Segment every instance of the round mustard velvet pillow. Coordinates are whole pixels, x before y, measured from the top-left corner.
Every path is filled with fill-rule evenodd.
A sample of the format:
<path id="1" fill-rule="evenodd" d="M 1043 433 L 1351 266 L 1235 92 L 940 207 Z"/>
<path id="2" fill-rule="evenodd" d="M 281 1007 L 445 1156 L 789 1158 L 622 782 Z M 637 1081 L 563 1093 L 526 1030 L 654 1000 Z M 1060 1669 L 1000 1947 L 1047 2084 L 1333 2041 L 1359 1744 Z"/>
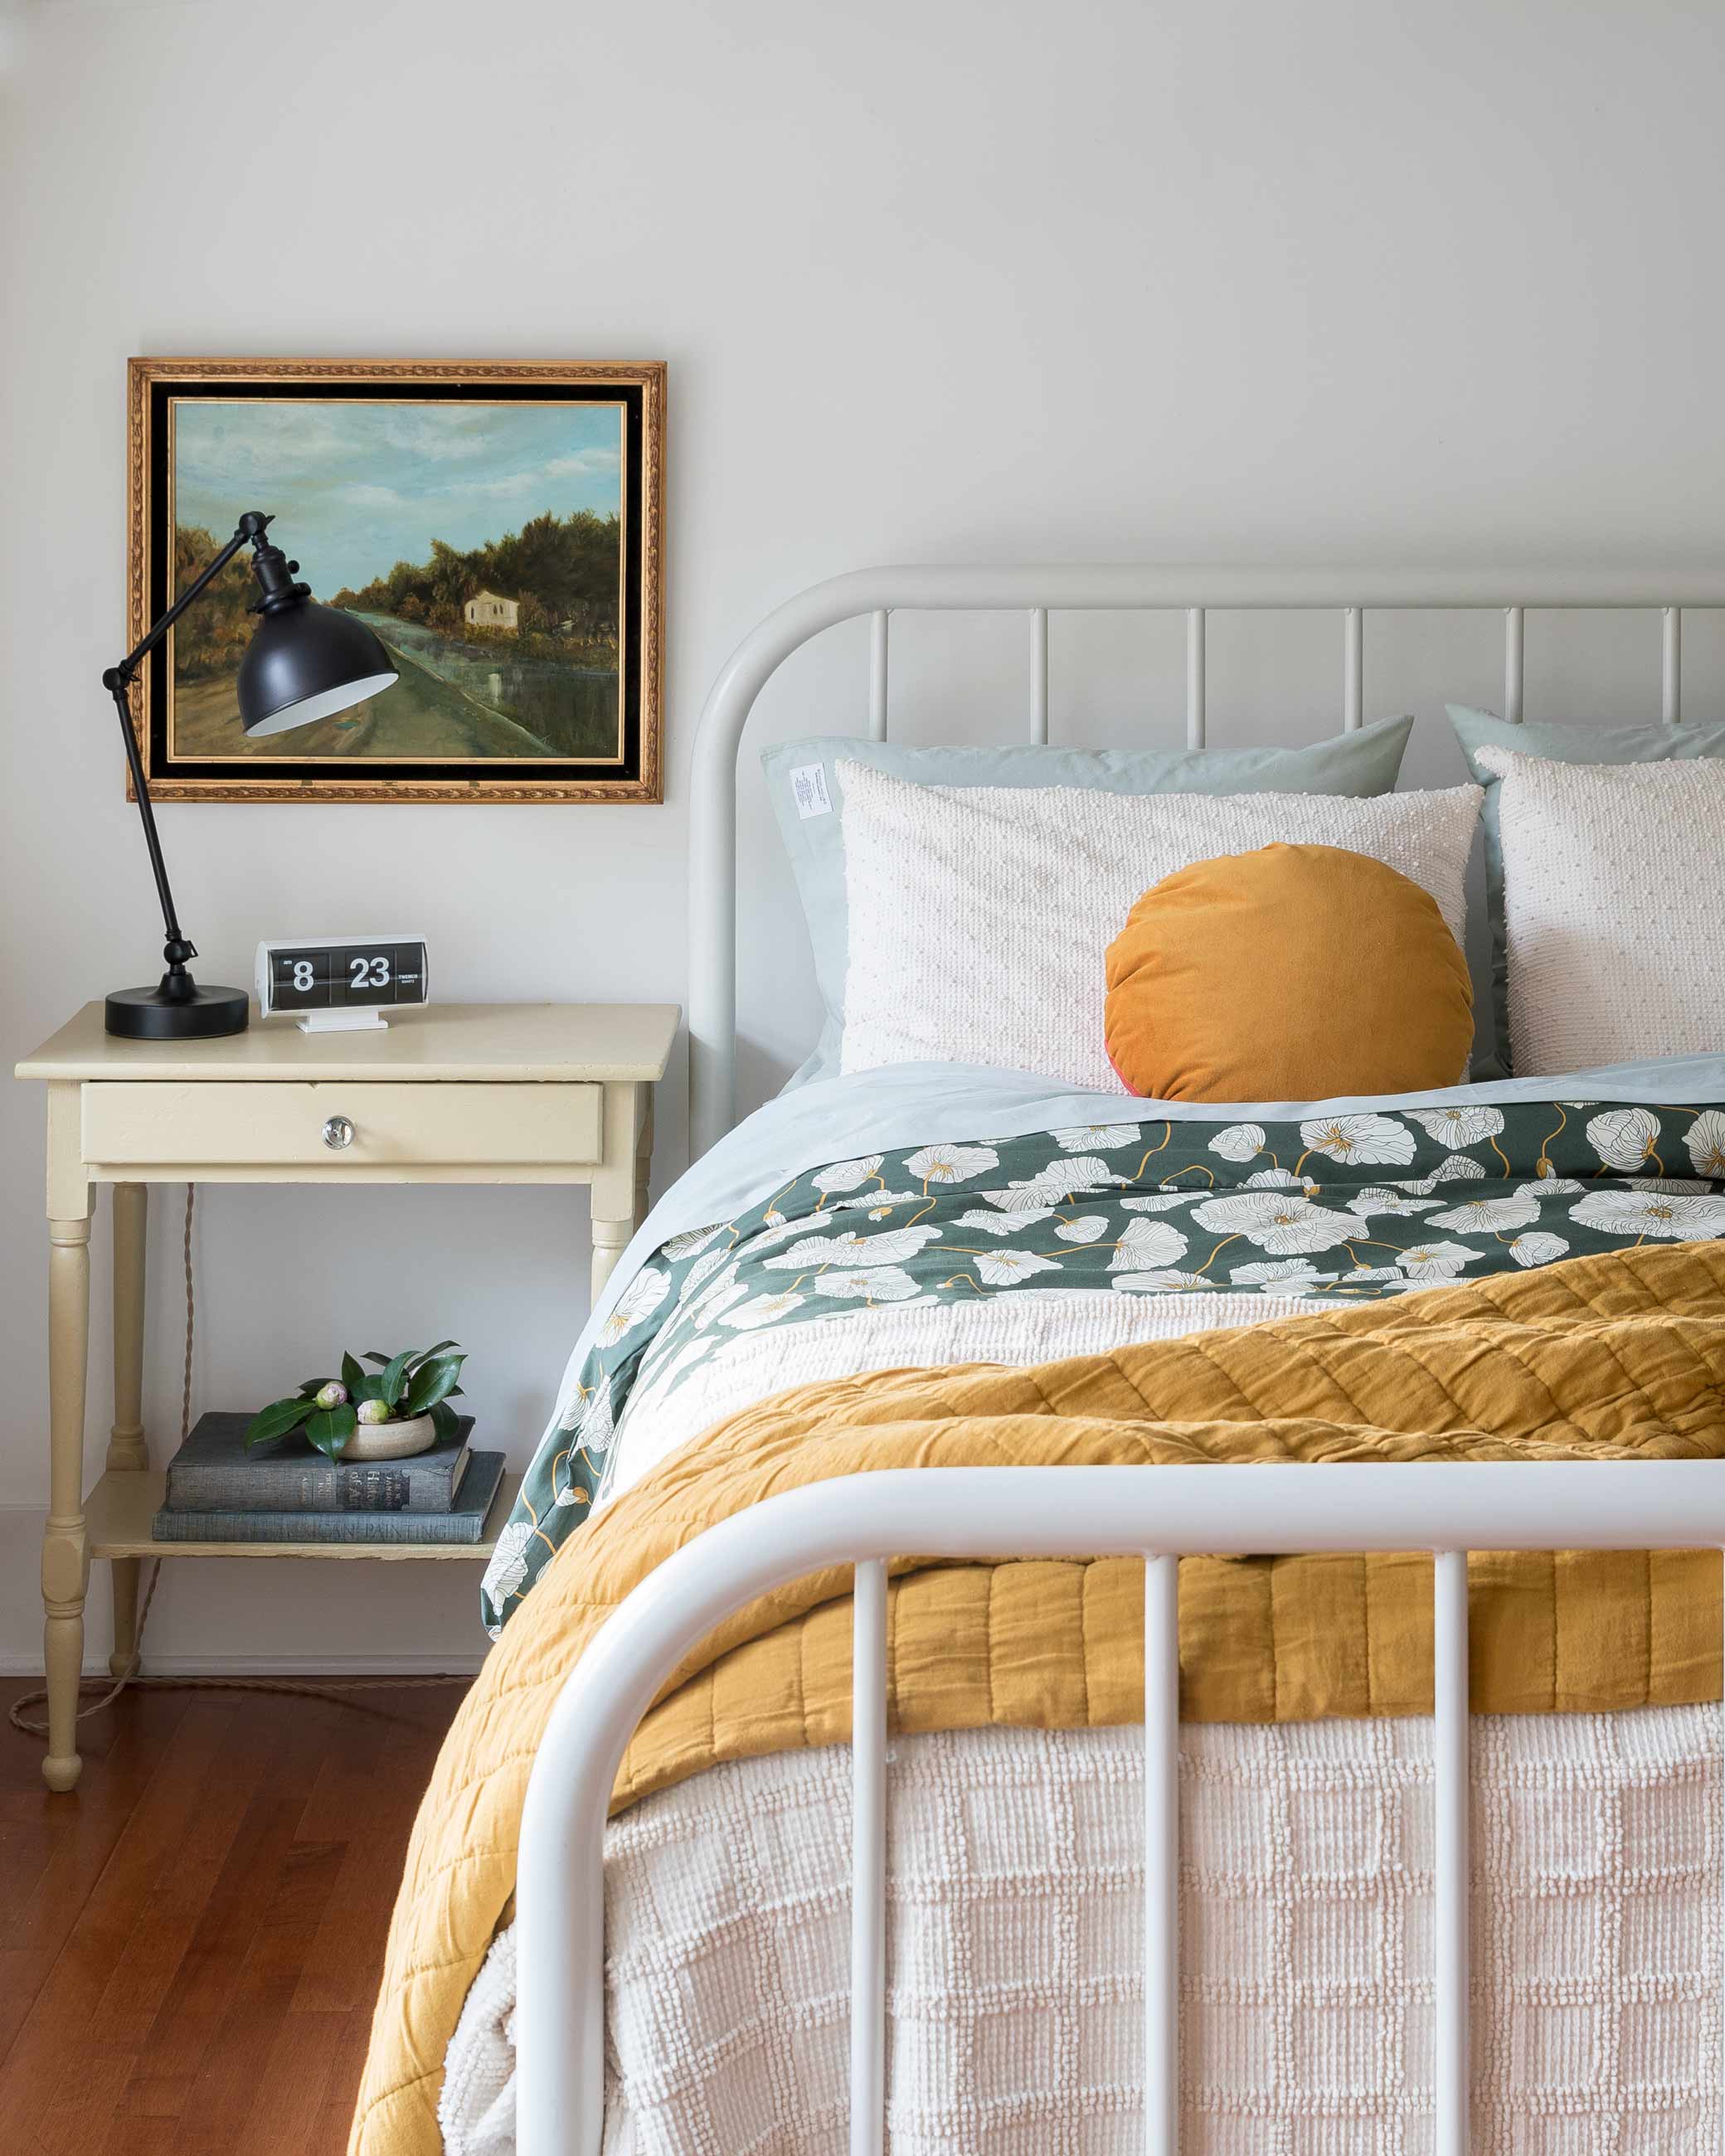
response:
<path id="1" fill-rule="evenodd" d="M 1452 1086 L 1465 1075 L 1473 1036 L 1471 985 L 1466 962 L 1434 898 L 1409 880 L 1374 859 L 1327 845 L 1276 844 L 1252 852 L 1206 860 L 1171 874 L 1140 896 L 1106 956 L 1106 1045 L 1116 1071 L 1139 1097 L 1224 1102 L 1307 1101 L 1337 1095 L 1391 1093 Z"/>

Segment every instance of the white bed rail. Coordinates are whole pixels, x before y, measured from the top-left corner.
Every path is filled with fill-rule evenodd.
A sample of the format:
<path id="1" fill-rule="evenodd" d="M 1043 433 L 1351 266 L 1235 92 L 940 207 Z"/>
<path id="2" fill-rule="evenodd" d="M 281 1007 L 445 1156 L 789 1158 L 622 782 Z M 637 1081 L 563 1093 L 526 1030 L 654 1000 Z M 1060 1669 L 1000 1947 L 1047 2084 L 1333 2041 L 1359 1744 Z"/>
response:
<path id="1" fill-rule="evenodd" d="M 737 763 L 742 735 L 760 690 L 790 654 L 829 629 L 864 617 L 870 622 L 867 706 L 868 737 L 884 741 L 888 732 L 890 622 L 895 612 L 1021 612 L 1028 624 L 1027 739 L 1049 739 L 1049 612 L 1181 612 L 1187 620 L 1186 737 L 1192 749 L 1205 746 L 1208 612 L 1335 612 L 1341 627 L 1341 721 L 1350 730 L 1363 723 L 1368 612 L 1443 610 L 1501 612 L 1503 627 L 1503 714 L 1522 720 L 1527 611 L 1641 610 L 1661 613 L 1658 710 L 1667 724 L 1681 721 L 1681 610 L 1725 607 L 1725 572 L 1676 568 L 1593 572 L 1070 564 L 1040 566 L 901 566 L 857 570 L 813 586 L 778 608 L 739 645 L 715 681 L 701 717 L 691 771 L 690 1036 L 691 1158 L 704 1152 L 731 1127 L 735 1114 Z"/>
<path id="2" fill-rule="evenodd" d="M 947 1558 L 1145 1556 L 1146 2156 L 1175 2156 L 1178 2128 L 1178 1558 L 1182 1553 L 1408 1550 L 1435 1553 L 1435 2156 L 1463 2156 L 1469 2139 L 1467 1551 L 1725 1547 L 1725 1466 L 1707 1462 L 892 1470 L 830 1481 L 768 1500 L 702 1533 L 657 1569 L 612 1614 L 562 1688 L 535 1762 L 522 1820 L 518 1881 L 517 2140 L 519 2156 L 599 2156 L 604 2092 L 603 1835 L 614 1780 L 634 1728 L 681 1660 L 727 1614 L 775 1587 L 831 1566 L 855 1566 L 851 2156 L 880 2156 L 885 2137 L 887 1566 L 901 1552 Z"/>

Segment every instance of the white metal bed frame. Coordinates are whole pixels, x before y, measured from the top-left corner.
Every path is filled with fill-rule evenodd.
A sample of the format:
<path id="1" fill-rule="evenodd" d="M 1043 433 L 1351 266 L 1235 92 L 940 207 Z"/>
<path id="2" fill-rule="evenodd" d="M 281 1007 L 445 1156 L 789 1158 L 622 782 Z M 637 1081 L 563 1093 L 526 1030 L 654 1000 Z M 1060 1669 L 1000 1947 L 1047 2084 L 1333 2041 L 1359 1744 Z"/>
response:
<path id="1" fill-rule="evenodd" d="M 517 2132 L 520 2156 L 599 2156 L 604 2082 L 603 1835 L 615 1774 L 634 1727 L 682 1656 L 728 1614 L 773 1588 L 829 1565 L 855 1565 L 850 2156 L 882 2156 L 885 2138 L 887 1576 L 890 1560 L 908 1550 L 939 1557 L 1143 1555 L 1145 1561 L 1145 2147 L 1147 2156 L 1174 2156 L 1178 2147 L 1178 1557 L 1196 1553 L 1427 1550 L 1435 1554 L 1435 2156 L 1464 2156 L 1468 2144 L 1468 1550 L 1725 1547 L 1725 1466 L 1663 1463 L 1476 1465 L 929 1470 L 860 1475 L 771 1499 L 704 1533 L 653 1573 L 606 1622 L 565 1684 L 537 1755 L 522 1817 L 518 1881 Z M 691 861 L 691 1129 L 697 1153 L 719 1138 L 732 1121 L 736 1031 L 736 801 L 740 740 L 759 690 L 790 652 L 826 629 L 862 615 L 870 619 L 870 732 L 886 737 L 890 614 L 902 609 L 1024 611 L 1030 629 L 1030 738 L 1047 740 L 1049 610 L 1179 610 L 1187 616 L 1187 741 L 1205 742 L 1205 611 L 1337 610 L 1343 626 L 1343 725 L 1363 718 L 1364 617 L 1368 609 L 1503 610 L 1506 716 L 1522 718 L 1526 609 L 1656 609 L 1662 613 L 1661 710 L 1667 723 L 1681 722 L 1681 609 L 1725 606 L 1725 574 L 1509 575 L 1121 567 L 883 568 L 830 579 L 780 607 L 733 654 L 708 698 L 696 746 Z"/>
<path id="2" fill-rule="evenodd" d="M 1640 1463 L 928 1469 L 857 1475 L 772 1498 L 701 1534 L 655 1571 L 608 1619 L 564 1686 L 537 1753 L 522 1819 L 517 1889 L 517 2156 L 599 2156 L 604 2083 L 603 1836 L 612 1788 L 629 1736 L 679 1661 L 731 1612 L 773 1589 L 829 1565 L 855 1564 L 854 1614 L 850 2156 L 881 2156 L 885 2147 L 887 1561 L 908 1549 L 941 1557 L 1145 1555 L 1145 2148 L 1147 2156 L 1175 2156 L 1178 2138 L 1178 1558 L 1182 1553 L 1413 1550 L 1435 1553 L 1435 2156 L 1465 2156 L 1469 2139 L 1468 1550 L 1725 1547 L 1725 1463 Z"/>

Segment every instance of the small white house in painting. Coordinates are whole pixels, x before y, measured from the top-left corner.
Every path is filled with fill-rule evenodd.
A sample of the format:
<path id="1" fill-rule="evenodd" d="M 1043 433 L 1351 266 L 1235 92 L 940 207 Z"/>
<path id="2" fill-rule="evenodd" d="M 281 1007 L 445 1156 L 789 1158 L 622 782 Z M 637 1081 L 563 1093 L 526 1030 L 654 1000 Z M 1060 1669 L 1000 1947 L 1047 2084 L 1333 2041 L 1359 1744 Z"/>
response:
<path id="1" fill-rule="evenodd" d="M 515 633 L 518 629 L 518 601 L 485 590 L 467 601 L 465 607 L 465 619 L 470 626 L 501 629 Z"/>

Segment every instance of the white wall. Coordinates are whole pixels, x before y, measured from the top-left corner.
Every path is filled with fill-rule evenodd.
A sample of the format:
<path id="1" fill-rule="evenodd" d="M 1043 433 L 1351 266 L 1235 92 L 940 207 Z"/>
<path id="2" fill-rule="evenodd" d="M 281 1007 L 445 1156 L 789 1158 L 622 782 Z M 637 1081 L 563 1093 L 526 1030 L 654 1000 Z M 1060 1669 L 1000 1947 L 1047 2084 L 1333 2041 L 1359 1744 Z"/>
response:
<path id="1" fill-rule="evenodd" d="M 122 642 L 123 362 L 129 352 L 664 357 L 670 362 L 667 804 L 660 809 L 167 807 L 161 821 L 207 976 L 244 981 L 259 934 L 383 917 L 424 922 L 449 997 L 682 996 L 686 761 L 699 699 L 726 651 L 769 604 L 817 576 L 872 559 L 1126 557 L 1715 562 L 1722 547 L 1721 17 L 1688 5 L 1541 0 L 879 0 L 868 8 L 765 0 L 590 6 L 564 0 L 300 0 L 295 8 L 51 0 L 0 16 L 0 388 L 6 490 L 0 544 L 0 874 L 8 932 L 0 1039 L 8 1064 L 85 998 L 155 971 L 149 886 L 97 678 Z M 255 1402 L 334 1346 L 459 1332 L 487 1436 L 530 1447 L 581 1315 L 586 1245 L 579 1201 L 550 1194 L 214 1192 L 201 1216 L 199 1404 Z M 172 1571 L 151 1624 L 157 1661 L 449 1660 L 476 1649 L 470 1573 L 249 1566 Z M 40 1095 L 0 1091 L 0 1666 L 36 1653 L 33 1542 L 45 1494 Z M 1055 623 L 1055 734 L 1101 742 L 1178 731 L 1178 629 Z M 1368 705 L 1422 712 L 1410 776 L 1454 778 L 1442 698 L 1494 695 L 1497 625 L 1478 618 L 1374 631 Z M 1226 739 L 1322 729 L 1340 692 L 1334 625 L 1311 621 L 1214 650 L 1216 730 Z M 1019 706 L 1022 627 L 954 624 L 898 640 L 908 730 L 928 738 Z M 1565 634 L 1532 630 L 1531 708 L 1651 714 L 1657 632 L 1640 617 Z M 807 973 L 775 862 L 746 915 L 751 1078 L 757 1091 L 807 1045 Z M 860 720 L 860 639 L 796 662 L 770 696 L 763 732 Z M 177 1429 L 177 1200 L 157 1206 L 149 1412 L 159 1447 Z M 1697 623 L 1687 643 L 1693 700 L 1718 707 L 1722 640 Z M 92 1458 L 110 1413 L 100 1346 L 92 1364 Z"/>

